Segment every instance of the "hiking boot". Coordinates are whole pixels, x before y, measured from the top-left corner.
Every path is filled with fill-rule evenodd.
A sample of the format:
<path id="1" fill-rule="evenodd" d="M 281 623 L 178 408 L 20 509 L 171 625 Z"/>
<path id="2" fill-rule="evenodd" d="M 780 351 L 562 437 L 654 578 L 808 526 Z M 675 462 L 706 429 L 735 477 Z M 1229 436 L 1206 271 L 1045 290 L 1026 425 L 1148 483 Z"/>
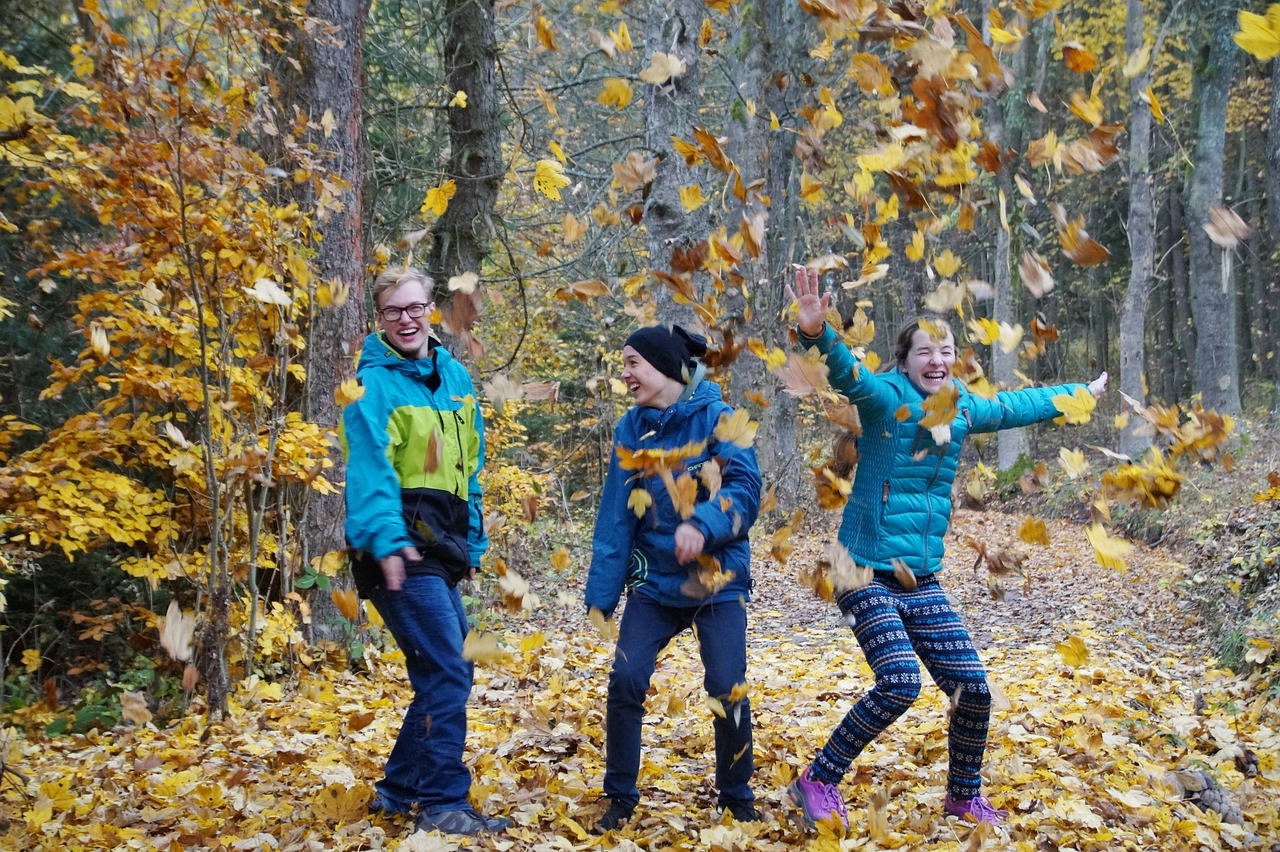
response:
<path id="1" fill-rule="evenodd" d="M 618 829 L 627 823 L 633 815 L 636 804 L 623 799 L 610 798 L 608 808 L 605 812 L 593 826 L 594 833 L 600 834 Z"/>
<path id="2" fill-rule="evenodd" d="M 794 803 L 801 808 L 807 827 L 814 829 L 818 821 L 830 818 L 833 814 L 837 815 L 844 828 L 848 828 L 846 807 L 837 785 L 808 780 L 811 767 L 806 767 L 798 779 L 788 789 L 788 794 Z"/>
<path id="3" fill-rule="evenodd" d="M 478 834 L 504 831 L 512 826 L 512 821 L 502 817 L 492 817 L 481 814 L 469 808 L 450 810 L 433 813 L 419 813 L 414 829 L 421 831 L 440 831 L 448 834 L 473 836 Z"/>
<path id="4" fill-rule="evenodd" d="M 731 801 L 717 806 L 715 813 L 717 821 L 721 819 L 726 811 L 730 813 L 735 821 L 744 823 L 760 821 L 760 815 L 752 801 Z"/>
<path id="5" fill-rule="evenodd" d="M 945 798 L 944 809 L 946 813 L 975 823 L 986 822 L 994 826 L 1001 825 L 1003 821 L 1008 815 L 1008 811 L 1001 809 L 996 809 L 985 796 L 979 795 L 969 799 L 955 799 L 948 793 Z"/>

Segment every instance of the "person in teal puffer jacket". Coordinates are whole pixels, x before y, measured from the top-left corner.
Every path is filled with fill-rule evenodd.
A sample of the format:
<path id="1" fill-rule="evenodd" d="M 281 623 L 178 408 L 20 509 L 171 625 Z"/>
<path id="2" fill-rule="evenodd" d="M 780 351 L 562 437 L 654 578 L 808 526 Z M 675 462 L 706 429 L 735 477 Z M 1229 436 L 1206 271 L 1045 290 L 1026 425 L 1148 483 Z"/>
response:
<path id="1" fill-rule="evenodd" d="M 838 537 L 857 565 L 873 568 L 874 578 L 868 586 L 841 594 L 837 601 L 875 675 L 875 687 L 851 709 L 818 755 L 788 791 L 810 825 L 836 814 L 847 827 L 847 815 L 838 784 L 860 752 L 913 703 L 922 686 L 917 657 L 954 705 L 949 730 L 949 768 L 944 809 L 949 814 L 998 825 L 1006 815 L 981 794 L 981 770 L 989 723 L 990 695 L 983 666 L 970 637 L 938 582 L 951 511 L 951 493 L 965 435 L 1030 425 L 1062 416 L 1052 400 L 1085 386 L 1096 398 L 1106 389 L 1107 373 L 1086 386 L 1079 383 L 1000 392 L 992 400 L 974 395 L 957 382 L 954 420 L 932 431 L 922 426 L 925 400 L 955 382 L 950 372 L 956 360 L 954 336 L 944 322 L 918 320 L 905 326 L 897 340 L 894 366 L 879 375 L 862 366 L 825 320 L 831 294 L 820 295 L 816 270 L 800 269 L 788 294 L 798 305 L 797 323 L 802 346 L 815 346 L 826 358 L 831 385 L 856 405 L 863 428 L 857 440 L 858 462 Z"/>
<path id="2" fill-rule="evenodd" d="M 762 483 L 753 447 L 716 434 L 734 413 L 697 358 L 706 352 L 705 339 L 676 326 L 641 328 L 625 344 L 623 378 L 635 402 L 618 423 L 595 526 L 585 604 L 610 618 L 626 588 L 628 594 L 607 691 L 605 793 L 610 805 L 594 826 L 598 833 L 618 828 L 630 819 L 638 803 L 644 701 L 659 652 L 681 631 L 692 628 L 699 641 L 706 692 L 721 702 L 725 715 L 714 718 L 718 804 L 743 822 L 758 819 L 750 784 L 753 768 L 750 704 L 746 694 L 746 604 L 751 590 L 749 530 L 756 520 Z"/>

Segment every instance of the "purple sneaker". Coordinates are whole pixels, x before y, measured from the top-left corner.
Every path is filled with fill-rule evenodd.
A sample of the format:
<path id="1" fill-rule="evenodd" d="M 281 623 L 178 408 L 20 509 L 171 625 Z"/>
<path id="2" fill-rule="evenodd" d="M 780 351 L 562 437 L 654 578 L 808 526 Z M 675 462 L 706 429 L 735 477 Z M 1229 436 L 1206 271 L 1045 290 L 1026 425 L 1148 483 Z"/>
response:
<path id="1" fill-rule="evenodd" d="M 844 828 L 848 828 L 846 807 L 837 785 L 808 780 L 810 767 L 806 767 L 795 782 L 788 789 L 788 794 L 794 803 L 801 808 L 805 821 L 809 828 L 815 828 L 818 821 L 827 819 L 836 814 Z"/>
<path id="2" fill-rule="evenodd" d="M 955 799 L 948 793 L 945 798 L 944 807 L 946 813 L 975 823 L 986 822 L 994 826 L 1000 825 L 1008 815 L 1008 811 L 994 808 L 990 801 L 984 795 L 978 795 L 970 799 Z"/>

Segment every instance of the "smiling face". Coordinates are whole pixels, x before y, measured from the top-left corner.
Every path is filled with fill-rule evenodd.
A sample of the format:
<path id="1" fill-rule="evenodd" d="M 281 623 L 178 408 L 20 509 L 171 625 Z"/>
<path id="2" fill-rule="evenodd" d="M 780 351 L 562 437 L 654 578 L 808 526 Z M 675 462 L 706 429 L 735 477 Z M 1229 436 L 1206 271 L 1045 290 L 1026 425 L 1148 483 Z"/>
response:
<path id="1" fill-rule="evenodd" d="M 905 357 L 900 363 L 900 368 L 917 387 L 927 394 L 934 393 L 951 381 L 951 370 L 956 361 L 954 339 L 949 330 L 941 340 L 935 340 L 924 328 L 917 328 L 912 335 L 910 345 Z"/>
<path id="2" fill-rule="evenodd" d="M 664 410 L 677 401 L 683 392 L 686 386 L 662 373 L 630 346 L 624 346 L 623 351 L 623 369 L 621 375 L 622 380 L 627 386 L 636 405 Z"/>
<path id="3" fill-rule="evenodd" d="M 422 279 L 410 277 L 379 294 L 377 319 L 378 327 L 385 332 L 387 342 L 407 358 L 416 360 L 429 356 L 431 330 L 430 317 L 434 304 Z M 414 306 L 425 306 L 423 313 L 415 319 L 405 309 Z M 384 317 L 384 311 L 393 308 L 400 308 L 398 319 L 389 320 Z"/>

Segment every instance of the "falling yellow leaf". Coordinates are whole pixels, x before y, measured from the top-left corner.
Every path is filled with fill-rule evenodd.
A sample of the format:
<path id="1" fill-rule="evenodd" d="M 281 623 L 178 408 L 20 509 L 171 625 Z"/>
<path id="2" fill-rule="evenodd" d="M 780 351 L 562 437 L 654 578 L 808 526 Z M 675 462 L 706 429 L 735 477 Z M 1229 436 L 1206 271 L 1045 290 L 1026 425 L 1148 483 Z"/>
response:
<path id="1" fill-rule="evenodd" d="M 463 90 L 457 90 L 454 94 L 448 105 L 451 107 L 457 107 L 464 110 L 467 106 L 467 93 Z"/>
<path id="2" fill-rule="evenodd" d="M 464 659 L 480 665 L 492 665 L 502 662 L 506 657 L 506 652 L 499 647 L 496 635 L 489 633 L 482 633 L 472 629 L 465 637 L 462 653 Z"/>
<path id="3" fill-rule="evenodd" d="M 193 649 L 192 644 L 195 626 L 195 617 L 186 615 L 176 601 L 171 601 L 161 627 L 160 644 L 177 661 L 184 662 L 191 659 Z"/>
<path id="4" fill-rule="evenodd" d="M 1066 424 L 1079 425 L 1088 423 L 1096 406 L 1097 400 L 1086 387 L 1080 386 L 1071 395 L 1061 394 L 1054 396 L 1051 400 L 1056 409 L 1063 413 Z"/>
<path id="5" fill-rule="evenodd" d="M 751 420 L 748 413 L 743 409 L 736 409 L 732 415 L 722 414 L 714 430 L 714 434 L 717 439 L 724 442 L 731 443 L 744 448 L 750 447 L 754 442 L 759 423 Z"/>
<path id="6" fill-rule="evenodd" d="M 682 76 L 686 70 L 685 64 L 675 55 L 661 52 L 655 52 L 648 66 L 639 73 L 639 77 L 643 82 L 656 85 L 661 85 L 673 78 Z"/>
<path id="7" fill-rule="evenodd" d="M 1082 450 L 1062 447 L 1059 451 L 1059 463 L 1069 479 L 1076 479 L 1088 473 L 1089 466 Z"/>
<path id="8" fill-rule="evenodd" d="M 144 725 L 152 720 L 152 714 L 148 707 L 145 693 L 126 691 L 120 694 L 121 714 L 122 718 L 136 725 Z"/>
<path id="9" fill-rule="evenodd" d="M 555 39 L 550 20 L 544 16 L 538 15 L 535 20 L 535 33 L 538 40 L 546 49 L 554 51 L 558 49 Z"/>
<path id="10" fill-rule="evenodd" d="M 1073 668 L 1082 665 L 1088 660 L 1089 654 L 1088 648 L 1080 637 L 1073 635 L 1056 645 L 1056 649 L 1062 658 L 1065 664 Z"/>
<path id="11" fill-rule="evenodd" d="M 628 498 L 628 508 L 638 517 L 643 517 L 648 508 L 652 505 L 653 501 L 651 494 L 645 489 L 641 487 L 637 487 L 632 489 Z"/>
<path id="12" fill-rule="evenodd" d="M 688 212 L 695 211 L 706 203 L 707 198 L 703 196 L 701 184 L 693 184 L 688 186 L 683 186 L 679 188 L 679 194 L 683 208 Z"/>
<path id="13" fill-rule="evenodd" d="M 613 619 L 606 617 L 600 609 L 596 607 L 590 607 L 588 614 L 589 619 L 605 641 L 614 641 L 617 637 L 617 628 Z"/>
<path id="14" fill-rule="evenodd" d="M 354 589 L 344 589 L 332 588 L 330 592 L 331 598 L 338 610 L 348 621 L 356 622 L 359 616 L 360 608 L 358 595 Z"/>
<path id="15" fill-rule="evenodd" d="M 1112 538 L 1100 524 L 1095 523 L 1086 528 L 1086 535 L 1094 550 L 1096 559 L 1101 566 L 1123 572 L 1126 568 L 1126 559 L 1132 549 L 1132 544 L 1120 538 Z"/>
<path id="16" fill-rule="evenodd" d="M 540 159 L 535 165 L 534 188 L 540 193 L 549 199 L 557 201 L 561 200 L 560 189 L 569 185 L 571 181 L 564 173 L 564 168 L 558 161 L 549 159 Z"/>
<path id="17" fill-rule="evenodd" d="M 1259 60 L 1266 61 L 1280 55 L 1280 4 L 1273 3 L 1268 8 L 1264 16 L 1241 10 L 1236 16 L 1240 30 L 1232 36 L 1239 47 Z"/>
<path id="18" fill-rule="evenodd" d="M 335 401 L 339 407 L 344 407 L 353 403 L 362 398 L 365 392 L 365 388 L 355 379 L 346 379 L 341 382 L 335 390 Z"/>
<path id="19" fill-rule="evenodd" d="M 618 109 L 624 108 L 630 104 L 633 98 L 633 91 L 630 83 L 622 78 L 611 77 L 605 79 L 601 92 L 597 98 L 598 102 L 606 106 L 612 106 Z"/>
<path id="20" fill-rule="evenodd" d="M 568 549 L 561 547 L 552 553 L 550 561 L 552 567 L 559 571 L 563 571 L 569 568 L 571 563 L 571 559 Z"/>
<path id="21" fill-rule="evenodd" d="M 41 652 L 37 649 L 29 648 L 22 651 L 21 658 L 21 664 L 27 672 L 33 674 L 39 670 L 42 660 Z"/>
<path id="22" fill-rule="evenodd" d="M 445 212 L 451 199 L 456 193 L 456 181 L 449 179 L 440 185 L 429 189 L 419 211 L 423 213 L 430 212 L 437 217 L 442 216 Z"/>

